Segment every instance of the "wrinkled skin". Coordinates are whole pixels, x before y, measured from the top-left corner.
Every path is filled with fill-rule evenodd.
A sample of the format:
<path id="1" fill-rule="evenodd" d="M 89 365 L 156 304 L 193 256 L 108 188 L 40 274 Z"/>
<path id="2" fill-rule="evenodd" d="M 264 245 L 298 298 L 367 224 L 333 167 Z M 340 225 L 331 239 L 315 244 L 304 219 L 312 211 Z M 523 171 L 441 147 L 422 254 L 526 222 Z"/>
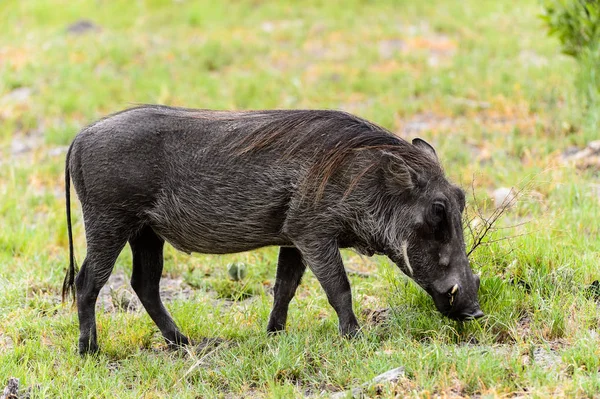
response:
<path id="1" fill-rule="evenodd" d="M 230 112 L 182 109 L 158 106 L 143 106 L 111 115 L 81 130 L 69 149 L 66 166 L 67 211 L 71 262 L 63 288 L 63 296 L 75 287 L 80 330 L 79 351 L 83 354 L 97 351 L 95 304 L 100 289 L 105 284 L 123 247 L 129 242 L 133 256 L 131 285 L 170 346 L 188 345 L 189 339 L 181 333 L 159 298 L 159 283 L 163 267 L 163 246 L 166 241 L 181 251 L 217 254 L 234 253 L 273 245 L 280 246 L 274 291 L 274 303 L 267 329 L 271 333 L 285 329 L 289 304 L 308 266 L 316 277 L 338 317 L 340 333 L 353 336 L 360 328 L 352 308 L 352 295 L 339 248 L 353 248 L 368 255 L 385 254 L 426 290 L 442 314 L 461 320 L 483 316 L 476 299 L 480 280 L 470 270 L 462 235 L 461 216 L 465 203 L 463 192 L 447 181 L 432 146 L 417 138 L 411 144 L 362 119 L 337 111 L 264 111 Z M 86 232 L 87 254 L 80 271 L 75 275 L 69 200 L 70 177 L 81 202 Z"/>

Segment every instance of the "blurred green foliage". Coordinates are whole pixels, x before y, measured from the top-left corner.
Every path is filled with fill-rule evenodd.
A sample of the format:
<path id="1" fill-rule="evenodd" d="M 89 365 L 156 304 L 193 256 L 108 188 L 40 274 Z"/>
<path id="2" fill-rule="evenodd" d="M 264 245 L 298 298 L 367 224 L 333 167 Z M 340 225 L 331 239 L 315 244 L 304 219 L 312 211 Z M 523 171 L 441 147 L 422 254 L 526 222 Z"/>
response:
<path id="1" fill-rule="evenodd" d="M 600 63 L 600 0 L 544 0 L 544 13 L 541 17 L 548 27 L 549 34 L 558 37 L 562 44 L 564 53 L 578 59 L 579 69 L 575 82 L 582 101 L 588 112 L 587 116 L 588 128 L 595 130 L 598 125 L 600 110 L 600 79 L 598 75 Z"/>
<path id="2" fill-rule="evenodd" d="M 543 4 L 545 12 L 541 17 L 546 24 L 550 34 L 558 37 L 563 46 L 563 52 L 574 57 L 579 58 L 585 55 L 588 51 L 597 52 L 600 39 L 600 2 L 597 0 L 544 0 Z"/>

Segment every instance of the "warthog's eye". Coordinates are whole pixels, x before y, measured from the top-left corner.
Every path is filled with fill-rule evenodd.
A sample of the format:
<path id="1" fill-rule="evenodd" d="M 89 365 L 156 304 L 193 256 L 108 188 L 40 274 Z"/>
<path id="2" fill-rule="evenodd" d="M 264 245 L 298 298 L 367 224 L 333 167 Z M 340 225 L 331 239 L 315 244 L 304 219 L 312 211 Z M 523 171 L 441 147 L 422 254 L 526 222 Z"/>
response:
<path id="1" fill-rule="evenodd" d="M 424 210 L 425 222 L 422 227 L 422 233 L 430 239 L 434 239 L 441 242 L 446 240 L 449 236 L 448 227 L 448 216 L 446 202 L 440 198 L 430 203 L 429 207 Z"/>
<path id="2" fill-rule="evenodd" d="M 437 229 L 443 226 L 441 226 L 447 219 L 446 207 L 444 203 L 439 201 L 436 201 L 431 205 L 429 218 L 431 226 Z"/>
<path id="3" fill-rule="evenodd" d="M 439 221 L 443 220 L 445 216 L 446 211 L 445 206 L 443 203 L 439 202 L 434 202 L 432 206 L 432 216 Z"/>
<path id="4" fill-rule="evenodd" d="M 458 291 L 458 284 L 456 284 L 448 291 L 447 295 L 449 299 L 449 302 L 450 306 L 453 306 L 455 295 Z"/>

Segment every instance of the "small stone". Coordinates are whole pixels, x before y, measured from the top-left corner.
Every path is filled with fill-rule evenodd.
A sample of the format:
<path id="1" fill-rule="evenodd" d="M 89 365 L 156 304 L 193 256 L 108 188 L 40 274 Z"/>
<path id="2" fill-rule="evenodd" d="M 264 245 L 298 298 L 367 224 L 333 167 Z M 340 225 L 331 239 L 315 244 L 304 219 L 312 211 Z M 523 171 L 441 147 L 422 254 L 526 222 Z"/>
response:
<path id="1" fill-rule="evenodd" d="M 60 156 L 67 153 L 69 147 L 67 146 L 58 146 L 60 147 L 55 147 L 48 150 L 47 153 L 50 157 Z"/>
<path id="2" fill-rule="evenodd" d="M 370 381 L 360 386 L 347 391 L 337 392 L 329 397 L 337 399 L 352 397 L 350 398 L 364 398 L 364 392 L 369 386 L 374 385 L 385 383 L 397 383 L 401 377 L 405 376 L 405 371 L 404 367 L 398 367 L 377 376 Z"/>
<path id="3" fill-rule="evenodd" d="M 19 103 L 23 103 L 29 99 L 31 95 L 33 90 L 31 88 L 27 87 L 20 87 L 11 91 L 2 98 L 11 102 Z"/>
<path id="4" fill-rule="evenodd" d="M 562 156 L 563 159 L 567 159 L 573 156 L 579 152 L 581 150 L 576 146 L 569 146 L 563 151 Z"/>
<path id="5" fill-rule="evenodd" d="M 13 339 L 9 336 L 0 332 L 0 351 L 8 351 L 14 349 L 14 343 Z"/>
<path id="6" fill-rule="evenodd" d="M 565 150 L 562 155 L 563 162 L 577 161 L 588 158 L 600 155 L 600 140 L 596 140 L 588 143 L 586 147 L 580 150 L 576 148 L 570 147 Z"/>
<path id="7" fill-rule="evenodd" d="M 268 33 L 272 33 L 275 29 L 275 27 L 274 23 L 269 21 L 266 21 L 261 24 L 261 28 L 264 32 Z"/>
<path id="8" fill-rule="evenodd" d="M 66 31 L 71 34 L 79 35 L 94 31 L 99 31 L 100 27 L 89 20 L 82 19 L 77 21 L 66 28 Z"/>
<path id="9" fill-rule="evenodd" d="M 493 195 L 494 203 L 496 208 L 500 208 L 504 207 L 508 208 L 512 207 L 515 203 L 516 197 L 516 191 L 512 188 L 502 187 L 494 190 Z"/>
<path id="10" fill-rule="evenodd" d="M 587 146 L 587 147 L 595 153 L 599 153 L 600 151 L 600 140 L 594 140 L 596 141 L 589 142 Z"/>
<path id="11" fill-rule="evenodd" d="M 31 151 L 32 148 L 24 141 L 17 138 L 14 138 L 11 144 L 11 153 L 14 155 L 22 154 Z"/>
<path id="12" fill-rule="evenodd" d="M 401 52 L 406 51 L 407 47 L 406 43 L 399 39 L 391 39 L 389 40 L 383 40 L 379 42 L 379 53 L 382 58 L 388 59 L 393 57 L 397 53 Z"/>
<path id="13" fill-rule="evenodd" d="M 8 381 L 7 385 L 5 388 L 1 397 L 0 395 L 0 399 L 18 399 L 19 382 L 19 378 L 12 377 L 8 379 Z"/>

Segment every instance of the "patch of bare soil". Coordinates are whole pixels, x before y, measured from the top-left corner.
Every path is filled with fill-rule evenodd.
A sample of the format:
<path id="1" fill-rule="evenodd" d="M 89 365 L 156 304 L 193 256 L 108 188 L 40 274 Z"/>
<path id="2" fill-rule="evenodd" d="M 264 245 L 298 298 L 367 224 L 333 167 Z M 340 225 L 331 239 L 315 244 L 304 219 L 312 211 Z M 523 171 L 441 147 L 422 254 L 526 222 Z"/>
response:
<path id="1" fill-rule="evenodd" d="M 561 156 L 562 163 L 573 165 L 581 170 L 592 170 L 597 172 L 600 171 L 600 140 L 598 140 L 589 142 L 585 148 L 581 149 L 574 147 L 566 149 Z"/>
<path id="2" fill-rule="evenodd" d="M 14 343 L 13 339 L 9 336 L 5 334 L 0 331 L 0 352 L 13 350 L 14 348 Z"/>
<path id="3" fill-rule="evenodd" d="M 526 316 L 521 317 L 517 323 L 516 330 L 516 334 L 521 338 L 525 340 L 526 339 L 531 336 L 531 319 L 528 315 L 524 315 Z"/>
<path id="4" fill-rule="evenodd" d="M 100 292 L 97 304 L 98 308 L 108 312 L 116 312 L 120 311 L 129 312 L 135 312 L 141 310 L 142 306 L 137 296 L 134 292 L 129 283 L 130 278 L 121 269 L 111 275 L 107 283 Z M 169 302 L 178 299 L 188 299 L 193 295 L 194 291 L 191 287 L 184 282 L 182 278 L 177 278 L 163 277 L 160 282 L 160 291 L 161 297 L 164 302 Z"/>
<path id="5" fill-rule="evenodd" d="M 523 66 L 530 67 L 534 67 L 539 68 L 544 67 L 549 64 L 548 58 L 541 55 L 534 51 L 530 50 L 522 50 L 519 54 L 518 58 L 520 62 Z"/>
<path id="6" fill-rule="evenodd" d="M 566 342 L 560 339 L 549 341 L 543 345 L 537 345 L 531 348 L 529 352 L 522 355 L 522 361 L 523 365 L 537 365 L 547 371 L 550 371 L 558 375 L 561 371 L 561 367 L 563 364 L 562 358 L 560 354 L 561 349 L 566 346 Z"/>
<path id="7" fill-rule="evenodd" d="M 385 323 L 389 320 L 391 312 L 391 308 L 380 308 L 376 309 L 364 308 L 361 313 L 366 320 L 367 324 L 376 325 L 380 325 Z"/>
<path id="8" fill-rule="evenodd" d="M 398 56 L 405 57 L 409 55 L 417 53 L 426 54 L 428 65 L 432 67 L 438 66 L 448 61 L 456 54 L 458 47 L 457 41 L 446 35 L 435 32 L 431 28 L 426 22 L 419 25 L 413 25 L 401 28 L 402 33 L 399 36 L 379 41 L 377 44 L 380 57 L 384 59 L 390 59 Z"/>
<path id="9" fill-rule="evenodd" d="M 431 112 L 425 112 L 423 113 L 417 114 L 408 120 L 400 121 L 400 129 L 397 133 L 399 136 L 404 137 L 417 135 L 424 131 L 430 131 L 447 130 L 461 122 L 459 120 L 438 115 Z"/>
<path id="10" fill-rule="evenodd" d="M 223 344 L 228 344 L 232 342 L 221 338 L 203 338 L 199 341 L 193 343 L 194 351 L 201 354 L 210 352 L 218 347 Z"/>

